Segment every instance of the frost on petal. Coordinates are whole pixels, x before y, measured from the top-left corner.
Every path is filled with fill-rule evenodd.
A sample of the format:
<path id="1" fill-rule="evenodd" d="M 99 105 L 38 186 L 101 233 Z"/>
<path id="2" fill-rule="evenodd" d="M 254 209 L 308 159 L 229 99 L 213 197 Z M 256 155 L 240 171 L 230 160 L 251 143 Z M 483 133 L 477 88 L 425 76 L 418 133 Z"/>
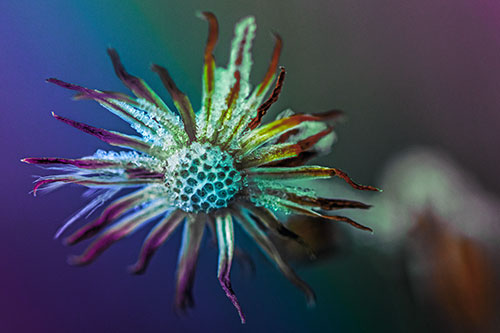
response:
<path id="1" fill-rule="evenodd" d="M 52 113 L 53 117 L 67 124 L 88 134 L 92 135 L 105 142 L 111 145 L 129 148 L 147 153 L 152 154 L 150 145 L 139 138 L 135 137 L 112 131 L 110 131 L 98 128 L 82 123 L 65 118 Z"/>
<path id="2" fill-rule="evenodd" d="M 198 113 L 196 121 L 198 129 L 197 132 L 200 137 L 207 137 L 208 126 L 212 116 L 213 102 L 213 95 L 215 87 L 215 60 L 213 55 L 213 51 L 217 42 L 218 36 L 218 23 L 214 14 L 209 12 L 204 12 L 199 15 L 209 22 L 209 33 L 204 54 L 203 81 L 203 90 L 201 111 Z"/>
<path id="3" fill-rule="evenodd" d="M 215 89 L 213 97 L 213 103 L 212 114 L 208 126 L 215 130 L 212 139 L 215 143 L 218 137 L 224 137 L 225 131 L 233 129 L 230 124 L 226 124 L 231 118 L 236 106 L 241 104 L 244 99 L 248 96 L 250 89 L 249 76 L 252 64 L 252 60 L 250 51 L 256 28 L 255 19 L 252 17 L 247 17 L 239 22 L 236 26 L 235 31 L 235 36 L 233 40 L 228 68 L 227 69 L 217 68 L 215 74 Z"/>
<path id="4" fill-rule="evenodd" d="M 245 323 L 245 318 L 236 296 L 232 288 L 230 278 L 230 273 L 234 250 L 234 239 L 233 222 L 231 216 L 228 214 L 222 217 L 216 217 L 216 223 L 217 237 L 219 249 L 218 275 L 218 279 L 224 291 L 238 312 L 242 323 Z"/>
<path id="5" fill-rule="evenodd" d="M 231 124 L 227 125 L 234 131 L 230 135 L 227 141 L 237 138 L 248 129 L 253 129 L 259 125 L 263 117 L 269 108 L 277 99 L 282 87 L 285 75 L 284 68 L 281 68 L 279 76 L 274 89 L 271 95 L 266 102 L 260 105 L 270 85 L 274 78 L 278 66 L 278 62 L 282 46 L 282 41 L 280 36 L 275 34 L 276 41 L 271 61 L 263 81 L 255 88 L 251 95 L 236 108 Z M 258 104 L 261 106 L 257 108 Z"/>

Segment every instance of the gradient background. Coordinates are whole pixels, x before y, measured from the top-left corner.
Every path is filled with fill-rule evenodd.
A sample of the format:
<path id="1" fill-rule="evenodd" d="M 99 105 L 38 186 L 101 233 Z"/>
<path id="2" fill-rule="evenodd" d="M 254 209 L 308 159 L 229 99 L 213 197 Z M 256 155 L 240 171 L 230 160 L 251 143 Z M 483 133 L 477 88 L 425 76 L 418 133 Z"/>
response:
<path id="1" fill-rule="evenodd" d="M 195 17 L 196 10 L 211 10 L 219 17 L 220 37 L 215 55 L 219 66 L 227 62 L 234 23 L 244 15 L 255 15 L 259 27 L 254 47 L 254 83 L 264 75 L 273 46 L 270 31 L 278 31 L 285 40 L 280 63 L 289 71 L 281 98 L 272 109 L 272 115 L 289 106 L 302 113 L 339 108 L 348 112 L 349 121 L 338 129 L 339 139 L 333 154 L 319 162 L 344 168 L 358 181 L 375 185 L 386 160 L 409 145 L 422 144 L 445 149 L 492 192 L 500 193 L 499 158 L 500 124 L 500 6 L 496 0 L 326 1 L 135 1 L 129 0 L 89 1 L 0 1 L 0 141 L 2 145 L 0 244 L 0 332 L 144 332 L 249 331 L 271 332 L 338 331 L 420 331 L 422 327 L 404 293 L 381 276 L 370 258 L 377 254 L 356 252 L 298 270 L 318 294 L 318 305 L 313 311 L 306 308 L 302 295 L 254 250 L 258 273 L 252 277 L 237 267 L 232 271 L 233 284 L 249 322 L 241 327 L 237 314 L 216 281 L 216 251 L 205 243 L 199 262 L 195 291 L 197 307 L 182 319 L 172 312 L 175 267 L 180 238 L 178 233 L 157 254 L 146 276 L 129 276 L 124 268 L 134 261 L 146 230 L 115 245 L 92 265 L 83 269 L 68 266 L 65 257 L 84 248 L 68 249 L 52 238 L 57 227 L 83 204 L 80 188 L 70 187 L 35 199 L 29 193 L 33 174 L 42 174 L 43 170 L 21 164 L 18 159 L 28 156 L 80 157 L 110 147 L 51 118 L 50 111 L 93 125 L 131 133 L 127 125 L 92 102 L 71 102 L 69 92 L 43 82 L 49 76 L 99 89 L 125 91 L 113 71 L 105 50 L 109 45 L 117 49 L 128 71 L 146 79 L 155 90 L 166 96 L 160 82 L 148 69 L 151 62 L 165 65 L 197 109 L 200 101 L 202 54 L 207 32 L 207 23 Z M 377 228 L 367 212 L 364 223 Z"/>

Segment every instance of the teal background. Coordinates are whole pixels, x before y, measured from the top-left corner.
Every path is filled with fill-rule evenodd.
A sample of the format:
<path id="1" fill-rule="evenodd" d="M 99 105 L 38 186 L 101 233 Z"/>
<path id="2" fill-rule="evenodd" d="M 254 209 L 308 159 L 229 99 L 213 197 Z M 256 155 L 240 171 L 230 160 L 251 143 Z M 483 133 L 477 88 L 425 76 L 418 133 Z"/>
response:
<path id="1" fill-rule="evenodd" d="M 66 264 L 65 257 L 84 248 L 67 249 L 52 237 L 58 226 L 82 205 L 81 189 L 70 187 L 35 199 L 29 195 L 33 174 L 42 174 L 42 170 L 20 164 L 19 159 L 28 156 L 83 157 L 108 146 L 51 118 L 51 112 L 96 126 L 131 133 L 127 125 L 92 102 L 71 102 L 69 92 L 43 82 L 48 76 L 98 89 L 125 91 L 113 71 L 105 50 L 109 45 L 117 49 L 129 71 L 147 80 L 155 90 L 166 96 L 159 80 L 148 69 L 152 62 L 166 66 L 197 109 L 200 101 L 202 56 L 208 25 L 194 15 L 199 9 L 215 12 L 220 22 L 220 38 L 215 55 L 219 66 L 227 62 L 234 23 L 245 15 L 255 15 L 259 27 L 254 47 L 254 84 L 264 75 L 273 47 L 272 31 L 278 32 L 285 42 L 280 64 L 285 66 L 288 74 L 282 95 L 267 119 L 288 106 L 299 112 L 314 112 L 337 108 L 347 111 L 348 121 L 338 128 L 339 141 L 331 154 L 318 162 L 347 170 L 357 181 L 376 185 L 385 160 L 412 144 L 424 144 L 441 148 L 449 152 L 491 191 L 500 192 L 498 143 L 500 138 L 500 56 L 500 6 L 497 1 L 384 1 L 130 1 L 2 1 L 0 2 L 0 141 L 2 145 L 0 245 L 0 332 L 189 332 L 206 331 L 311 332 L 422 331 L 422 320 L 412 305 L 396 271 L 391 279 L 386 274 L 396 265 L 382 254 L 357 248 L 311 266 L 299 268 L 299 273 L 315 290 L 319 298 L 316 309 L 307 309 L 302 296 L 253 248 L 250 241 L 236 234 L 254 255 L 258 272 L 253 277 L 236 266 L 231 276 L 249 323 L 241 327 L 237 314 L 219 286 L 216 277 L 216 251 L 206 241 L 199 261 L 195 289 L 196 308 L 183 317 L 176 316 L 172 308 L 179 233 L 161 249 L 144 277 L 129 276 L 124 268 L 135 260 L 146 230 L 117 244 L 91 266 L 77 269 Z M 376 223 L 367 212 L 364 222 L 376 229 Z"/>

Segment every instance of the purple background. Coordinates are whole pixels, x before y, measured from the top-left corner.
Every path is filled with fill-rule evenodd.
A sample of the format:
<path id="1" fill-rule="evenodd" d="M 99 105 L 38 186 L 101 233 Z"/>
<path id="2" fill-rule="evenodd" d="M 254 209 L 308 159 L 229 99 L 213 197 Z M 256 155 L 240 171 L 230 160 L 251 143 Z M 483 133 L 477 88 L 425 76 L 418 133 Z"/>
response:
<path id="1" fill-rule="evenodd" d="M 43 170 L 21 164 L 18 159 L 29 156 L 77 157 L 92 154 L 97 148 L 111 149 L 97 140 L 51 118 L 50 112 L 98 126 L 131 133 L 127 125 L 92 102 L 71 102 L 69 92 L 44 82 L 49 76 L 99 89 L 125 91 L 113 71 L 105 50 L 109 45 L 117 49 L 129 71 L 148 80 L 165 97 L 160 81 L 147 69 L 152 61 L 167 66 L 180 88 L 189 94 L 194 105 L 199 108 L 202 54 L 207 31 L 206 23 L 194 17 L 197 10 L 211 10 L 218 16 L 221 28 L 216 56 L 219 66 L 227 61 L 233 26 L 240 17 L 255 14 L 259 28 L 254 48 L 254 82 L 264 74 L 274 44 L 269 32 L 278 31 L 285 41 L 281 62 L 289 73 L 279 102 L 272 108 L 273 114 L 288 106 L 303 113 L 339 108 L 348 112 L 349 121 L 338 129 L 340 139 L 332 154 L 320 162 L 347 170 L 360 182 L 375 184 L 386 159 L 412 144 L 425 144 L 447 150 L 491 191 L 500 192 L 498 143 L 500 138 L 500 6 L 497 1 L 314 1 L 256 1 L 240 3 L 236 1 L 34 1 L 23 0 L 0 2 L 0 141 L 2 145 L 0 244 L 0 332 L 119 332 L 272 331 L 285 332 L 322 331 L 421 331 L 404 294 L 378 275 L 367 255 L 354 253 L 299 270 L 301 276 L 313 286 L 319 297 L 317 309 L 307 310 L 301 295 L 254 250 L 258 272 L 253 278 L 237 267 L 232 274 L 234 287 L 249 321 L 244 327 L 216 281 L 216 251 L 204 241 L 195 287 L 196 308 L 182 319 L 172 312 L 175 267 L 180 238 L 178 233 L 157 254 L 146 276 L 129 276 L 125 268 L 134 261 L 146 230 L 116 245 L 89 267 L 75 269 L 64 262 L 67 255 L 80 252 L 83 248 L 68 249 L 52 238 L 57 227 L 83 204 L 80 188 L 70 187 L 35 199 L 29 193 L 33 176 L 43 174 Z M 365 224 L 376 226 L 366 213 Z M 244 237 L 241 243 L 254 247 Z"/>

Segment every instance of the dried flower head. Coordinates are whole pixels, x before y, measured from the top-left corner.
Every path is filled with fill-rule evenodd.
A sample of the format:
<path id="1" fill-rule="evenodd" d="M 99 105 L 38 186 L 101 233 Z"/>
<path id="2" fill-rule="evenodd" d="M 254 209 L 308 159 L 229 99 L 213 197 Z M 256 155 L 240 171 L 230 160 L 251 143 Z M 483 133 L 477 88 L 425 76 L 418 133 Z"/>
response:
<path id="1" fill-rule="evenodd" d="M 98 189 L 99 195 L 64 225 L 57 234 L 61 234 L 73 221 L 107 201 L 121 189 L 137 188 L 108 205 L 97 219 L 85 225 L 65 239 L 67 244 L 74 244 L 99 234 L 83 254 L 72 258 L 71 262 L 78 265 L 88 264 L 115 242 L 132 233 L 148 222 L 156 221 L 141 250 L 138 260 L 131 270 L 136 273 L 143 272 L 155 252 L 180 225 L 184 224 L 183 239 L 178 262 L 176 305 L 182 309 L 192 305 L 191 293 L 199 248 L 206 225 L 214 233 L 219 249 L 218 278 L 223 289 L 237 310 L 243 323 L 244 316 L 230 283 L 230 272 L 235 248 L 233 220 L 253 239 L 289 280 L 304 292 L 309 303 L 314 303 L 314 293 L 294 272 L 282 258 L 268 235 L 276 234 L 296 242 L 303 243 L 300 237 L 285 227 L 275 216 L 276 211 L 326 218 L 330 220 L 345 222 L 363 230 L 371 230 L 341 215 L 324 215 L 324 211 L 346 208 L 369 208 L 364 203 L 317 197 L 313 191 L 296 186 L 288 181 L 340 177 L 356 189 L 373 191 L 375 187 L 357 185 L 343 172 L 334 168 L 303 165 L 312 157 L 328 151 L 334 139 L 334 133 L 325 120 L 335 120 L 341 112 L 333 111 L 321 114 L 295 114 L 288 110 L 272 122 L 261 126 L 261 120 L 280 94 L 285 74 L 284 68 L 280 68 L 274 88 L 269 96 L 265 98 L 276 75 L 282 43 L 278 35 L 269 68 L 262 82 L 251 91 L 249 76 L 252 63 L 250 50 L 256 27 L 253 16 L 245 18 L 236 25 L 228 68 L 216 67 L 213 52 L 218 36 L 218 22 L 212 13 L 202 13 L 209 24 L 209 34 L 204 56 L 202 107 L 196 114 L 187 96 L 180 91 L 165 68 L 154 64 L 151 69 L 157 73 L 171 96 L 177 112 L 172 111 L 165 103 L 143 80 L 127 73 L 115 50 L 108 49 L 117 77 L 136 95 L 131 97 L 121 93 L 90 89 L 51 78 L 49 82 L 77 92 L 76 99 L 91 99 L 129 123 L 140 136 L 132 136 L 83 124 L 54 114 L 55 118 L 115 146 L 126 148 L 132 151 L 110 152 L 98 151 L 93 155 L 77 159 L 57 158 L 25 158 L 24 162 L 43 165 L 58 165 L 65 173 L 43 177 L 37 180 L 34 190 L 55 188 L 70 183 Z"/>

